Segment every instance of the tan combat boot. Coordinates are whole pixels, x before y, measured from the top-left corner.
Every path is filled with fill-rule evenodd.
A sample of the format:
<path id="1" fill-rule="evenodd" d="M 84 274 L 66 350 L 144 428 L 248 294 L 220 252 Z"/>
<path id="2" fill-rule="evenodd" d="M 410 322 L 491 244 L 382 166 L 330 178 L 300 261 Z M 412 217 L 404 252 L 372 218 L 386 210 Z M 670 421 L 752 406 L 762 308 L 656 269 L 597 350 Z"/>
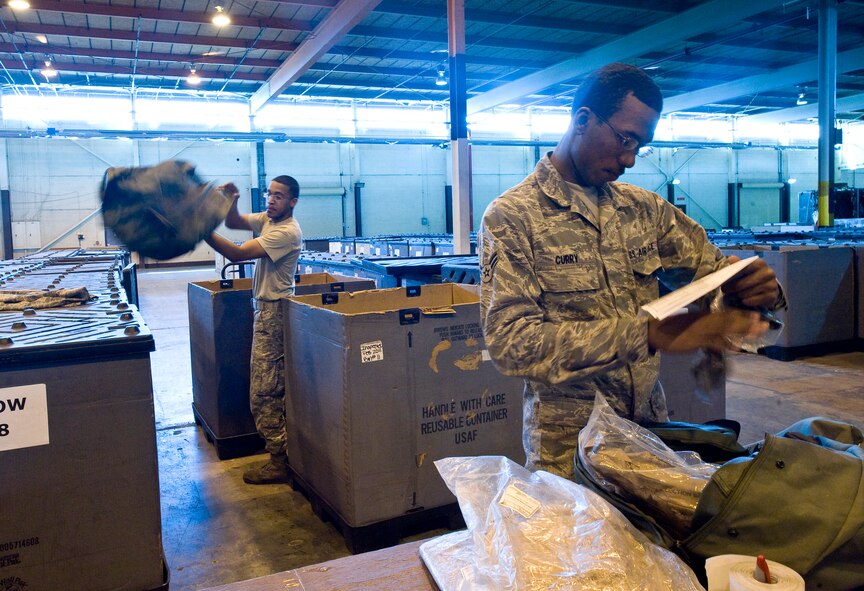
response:
<path id="1" fill-rule="evenodd" d="M 288 460 L 284 454 L 277 455 L 271 454 L 269 461 L 261 466 L 251 468 L 244 473 L 243 478 L 244 482 L 251 484 L 291 484 Z"/>

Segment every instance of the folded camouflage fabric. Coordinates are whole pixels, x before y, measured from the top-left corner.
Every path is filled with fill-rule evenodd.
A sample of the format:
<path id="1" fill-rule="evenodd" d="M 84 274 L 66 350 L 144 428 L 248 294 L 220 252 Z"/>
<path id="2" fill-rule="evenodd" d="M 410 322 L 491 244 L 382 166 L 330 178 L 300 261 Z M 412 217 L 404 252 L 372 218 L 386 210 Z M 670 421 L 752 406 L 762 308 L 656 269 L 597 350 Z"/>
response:
<path id="1" fill-rule="evenodd" d="M 16 290 L 0 291 L 0 311 L 24 310 L 28 308 L 39 309 L 78 306 L 93 300 L 96 296 L 91 296 L 85 287 L 59 289 L 50 291 L 34 290 Z"/>
<path id="2" fill-rule="evenodd" d="M 192 250 L 196 244 L 209 235 L 224 220 L 233 200 L 224 194 L 214 182 L 205 183 L 198 176 L 193 165 L 184 161 L 169 160 L 150 167 L 126 168 L 109 168 L 105 173 L 101 189 L 102 211 L 105 223 L 129 249 L 151 258 L 162 260 L 173 258 Z"/>

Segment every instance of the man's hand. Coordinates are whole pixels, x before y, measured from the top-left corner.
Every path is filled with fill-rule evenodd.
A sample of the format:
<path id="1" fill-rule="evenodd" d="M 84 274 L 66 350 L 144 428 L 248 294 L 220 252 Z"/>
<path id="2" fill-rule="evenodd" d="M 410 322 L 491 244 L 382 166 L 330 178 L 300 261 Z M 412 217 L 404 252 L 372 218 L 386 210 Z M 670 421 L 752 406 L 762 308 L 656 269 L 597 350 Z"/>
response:
<path id="1" fill-rule="evenodd" d="M 759 307 L 772 309 L 777 302 L 780 292 L 775 273 L 763 259 L 759 258 L 750 264 L 732 278 L 722 285 L 722 292 L 738 305 L 750 307 Z M 730 264 L 741 260 L 736 256 L 731 256 L 726 259 Z"/>
<path id="2" fill-rule="evenodd" d="M 232 204 L 228 211 L 224 221 L 226 227 L 231 229 L 252 231 L 252 228 L 245 216 L 239 213 L 238 205 L 240 194 L 238 187 L 231 181 L 220 186 L 219 188 L 225 195 L 233 200 Z"/>
<path id="3" fill-rule="evenodd" d="M 240 195 L 240 193 L 238 188 L 233 182 L 229 182 L 219 186 L 219 189 L 227 196 L 235 201 L 235 204 Z"/>
<path id="4" fill-rule="evenodd" d="M 731 309 L 727 311 L 711 313 L 691 313 L 672 316 L 661 321 L 651 320 L 648 324 L 648 342 L 651 349 L 655 351 L 682 352 L 691 352 L 701 348 L 717 351 L 733 348 L 728 340 L 733 337 L 755 338 L 765 333 L 769 327 L 768 322 L 761 320 L 759 313 L 750 311 Z"/>

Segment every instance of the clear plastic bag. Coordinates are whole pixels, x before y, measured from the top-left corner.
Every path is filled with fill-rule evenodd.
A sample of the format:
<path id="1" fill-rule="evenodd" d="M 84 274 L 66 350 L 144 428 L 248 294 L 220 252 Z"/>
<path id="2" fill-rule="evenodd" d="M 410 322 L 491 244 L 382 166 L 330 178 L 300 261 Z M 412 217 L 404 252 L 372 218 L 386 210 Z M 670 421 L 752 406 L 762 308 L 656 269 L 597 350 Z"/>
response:
<path id="1" fill-rule="evenodd" d="M 750 353 L 757 353 L 760 348 L 772 346 L 777 343 L 784 327 L 781 317 L 784 311 L 780 310 L 776 312 L 765 309 L 760 310 L 763 319 L 769 323 L 769 330 L 757 337 L 747 337 L 743 336 L 733 337 L 728 337 L 727 340 L 731 348 Z M 710 310 L 713 312 L 722 311 L 727 309 L 736 307 L 727 301 L 727 298 L 719 294 L 711 301 Z"/>
<path id="2" fill-rule="evenodd" d="M 543 471 L 530 472 L 504 456 L 442 458 L 434 463 L 448 486 L 457 497 L 469 530 L 440 537 L 422 544 L 420 553 L 442 591 L 531 591 L 563 589 L 589 591 L 673 591 L 703 590 L 692 571 L 676 555 L 650 542 L 611 505 L 588 488 Z"/>
<path id="3" fill-rule="evenodd" d="M 675 452 L 650 431 L 616 414 L 602 396 L 598 394 L 588 423 L 580 432 L 577 452 L 584 468 L 598 485 L 614 496 L 633 504 L 652 517 L 675 537 L 681 540 L 689 534 L 692 518 L 702 492 L 718 465 L 703 462 L 694 452 Z"/>

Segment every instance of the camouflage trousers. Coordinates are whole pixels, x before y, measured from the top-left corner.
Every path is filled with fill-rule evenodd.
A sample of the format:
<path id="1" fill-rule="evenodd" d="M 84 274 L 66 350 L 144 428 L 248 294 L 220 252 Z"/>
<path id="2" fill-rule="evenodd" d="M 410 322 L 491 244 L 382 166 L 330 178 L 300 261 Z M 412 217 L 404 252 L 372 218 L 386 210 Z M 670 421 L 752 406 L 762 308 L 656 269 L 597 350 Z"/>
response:
<path id="1" fill-rule="evenodd" d="M 250 371 L 250 406 L 257 430 L 265 441 L 267 451 L 272 454 L 280 455 L 286 453 L 286 425 L 284 399 L 285 393 L 284 366 L 284 345 L 282 309 L 278 302 L 270 302 L 258 301 L 255 309 Z"/>
<path id="2" fill-rule="evenodd" d="M 586 400 L 563 398 L 541 401 L 533 396 L 526 395 L 523 404 L 523 444 L 526 454 L 526 468 L 531 471 L 543 470 L 573 481 L 574 460 L 577 448 L 579 431 L 588 423 L 593 407 L 593 400 Z"/>
<path id="3" fill-rule="evenodd" d="M 593 412 L 595 391 L 590 389 L 567 396 L 557 396 L 546 394 L 542 399 L 526 384 L 523 401 L 523 444 L 526 454 L 526 468 L 532 471 L 543 470 L 570 480 L 574 480 L 574 471 L 580 431 L 587 425 Z M 637 417 L 628 410 L 633 406 L 632 397 L 605 392 L 606 400 L 618 415 L 637 422 L 646 420 L 655 421 L 668 421 L 664 389 L 658 380 L 648 395 L 635 404 Z"/>

